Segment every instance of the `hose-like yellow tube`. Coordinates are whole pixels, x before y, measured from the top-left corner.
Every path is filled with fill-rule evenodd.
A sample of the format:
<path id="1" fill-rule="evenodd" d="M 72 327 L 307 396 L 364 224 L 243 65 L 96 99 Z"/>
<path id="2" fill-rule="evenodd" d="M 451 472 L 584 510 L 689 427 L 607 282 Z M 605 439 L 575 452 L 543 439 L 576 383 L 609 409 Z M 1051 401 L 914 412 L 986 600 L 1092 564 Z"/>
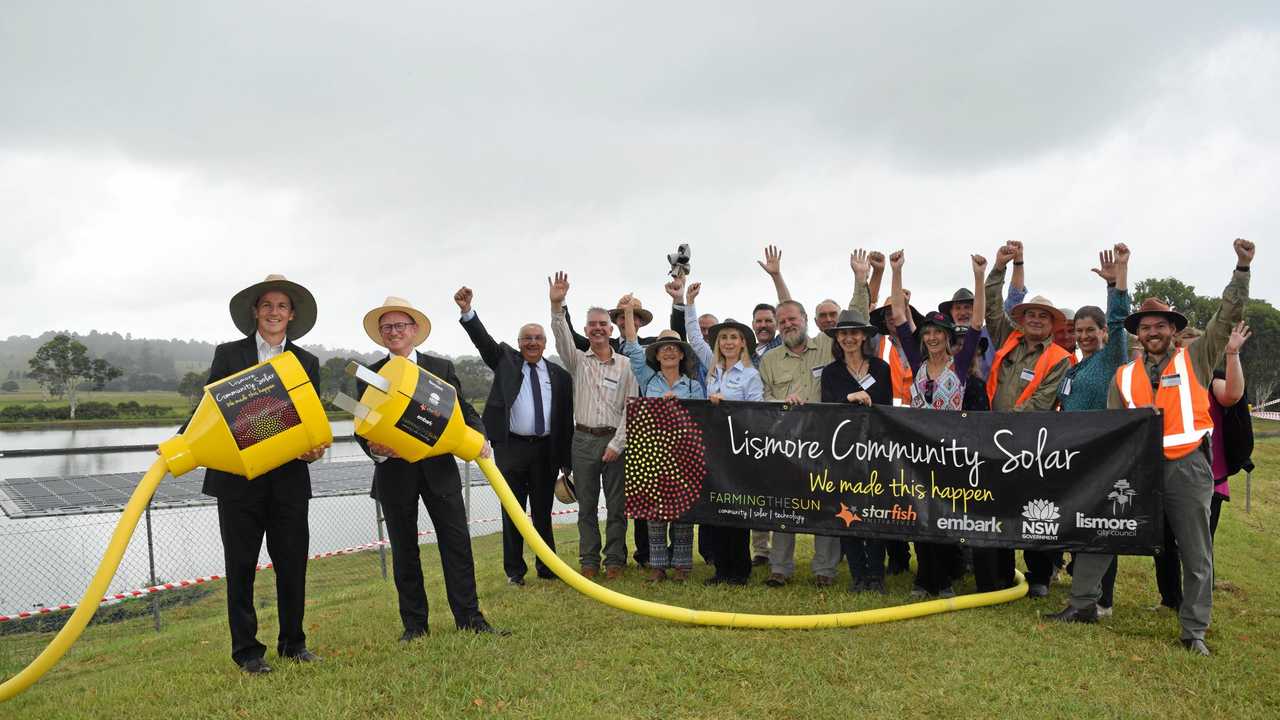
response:
<path id="1" fill-rule="evenodd" d="M 1027 593 L 1028 587 L 1024 577 L 1015 571 L 1017 583 L 1011 588 L 891 607 L 853 612 L 801 615 L 768 615 L 696 610 L 638 599 L 606 588 L 585 578 L 557 556 L 538 534 L 491 458 L 478 458 L 476 462 L 490 483 L 507 513 L 525 540 L 544 563 L 563 580 L 579 592 L 610 606 L 636 614 L 691 624 L 736 627 L 795 629 L 808 629 L 862 625 L 907 619 L 956 610 L 999 604 L 1019 599 Z"/>
<path id="2" fill-rule="evenodd" d="M 0 703 L 9 700 L 26 690 L 56 664 L 79 637 L 97 610 L 127 548 L 139 519 L 167 471 L 166 462 L 158 457 L 134 491 L 119 520 L 97 571 L 72 615 L 50 643 L 27 667 L 0 685 Z"/>

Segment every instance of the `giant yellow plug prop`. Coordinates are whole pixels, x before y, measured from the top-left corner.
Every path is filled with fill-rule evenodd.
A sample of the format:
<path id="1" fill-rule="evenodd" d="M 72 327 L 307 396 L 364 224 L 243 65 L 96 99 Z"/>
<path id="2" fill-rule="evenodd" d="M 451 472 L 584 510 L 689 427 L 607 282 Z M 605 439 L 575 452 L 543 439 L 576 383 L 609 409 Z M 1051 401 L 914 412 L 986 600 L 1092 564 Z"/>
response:
<path id="1" fill-rule="evenodd" d="M 45 649 L 26 668 L 0 686 L 0 701 L 9 700 L 29 687 L 54 666 L 77 639 L 98 608 L 132 536 L 138 520 L 166 473 L 178 476 L 200 466 L 255 478 L 333 440 L 324 409 L 302 366 L 290 351 L 205 387 L 204 396 L 183 433 L 159 445 L 159 457 L 140 481 L 121 515 L 99 567 L 71 617 Z"/>
<path id="2" fill-rule="evenodd" d="M 1019 572 L 1014 588 L 865 611 L 810 615 L 768 615 L 696 610 L 642 600 L 610 590 L 585 578 L 558 557 L 539 536 L 492 459 L 479 457 L 484 437 L 465 424 L 452 386 L 403 357 L 394 357 L 376 373 L 352 363 L 347 370 L 369 385 L 358 404 L 343 395 L 336 401 L 356 416 L 356 434 L 394 449 L 401 458 L 416 460 L 449 452 L 464 460 L 474 460 L 487 478 L 509 516 L 533 551 L 555 574 L 579 592 L 611 606 L 640 615 L 693 624 L 736 627 L 808 629 L 873 624 L 1008 602 L 1025 596 L 1028 586 Z"/>

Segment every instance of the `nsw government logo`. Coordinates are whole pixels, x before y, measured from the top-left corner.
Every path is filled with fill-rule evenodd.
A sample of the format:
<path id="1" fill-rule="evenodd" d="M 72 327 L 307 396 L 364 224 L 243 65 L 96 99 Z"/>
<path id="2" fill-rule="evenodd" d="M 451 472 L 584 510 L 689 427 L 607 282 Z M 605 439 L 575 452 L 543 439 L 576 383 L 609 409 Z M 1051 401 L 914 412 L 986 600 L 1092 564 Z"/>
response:
<path id="1" fill-rule="evenodd" d="M 1027 502 L 1022 509 L 1023 520 L 1021 524 L 1023 539 L 1042 540 L 1058 540 L 1060 514 L 1058 506 L 1051 501 L 1044 499 L 1035 499 Z"/>
<path id="2" fill-rule="evenodd" d="M 1112 517 L 1099 517 L 1087 516 L 1077 511 L 1075 517 L 1075 523 L 1078 529 L 1093 530 L 1097 536 L 1104 537 L 1111 536 L 1136 537 L 1138 529 L 1138 522 L 1131 518 L 1114 517 L 1117 515 L 1128 514 L 1134 509 L 1132 499 L 1136 494 L 1127 480 L 1122 478 L 1115 483 L 1113 491 L 1106 496 L 1111 501 L 1109 509 Z"/>

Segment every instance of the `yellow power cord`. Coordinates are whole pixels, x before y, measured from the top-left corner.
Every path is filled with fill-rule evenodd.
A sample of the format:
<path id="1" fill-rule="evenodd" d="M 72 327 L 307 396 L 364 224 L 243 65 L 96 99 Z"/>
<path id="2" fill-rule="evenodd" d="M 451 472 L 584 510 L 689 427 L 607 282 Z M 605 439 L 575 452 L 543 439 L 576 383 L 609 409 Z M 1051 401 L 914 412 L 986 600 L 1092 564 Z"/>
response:
<path id="1" fill-rule="evenodd" d="M 50 643 L 27 667 L 0 685 L 0 703 L 9 700 L 26 690 L 56 664 L 79 637 L 98 608 L 128 546 L 139 519 L 167 471 L 167 466 L 164 458 L 157 458 L 134 491 L 123 511 L 96 572 L 74 612 Z"/>
<path id="2" fill-rule="evenodd" d="M 810 629 L 853 626 L 902 620 L 946 612 L 1011 602 L 1026 595 L 1028 586 L 1022 573 L 1015 571 L 1016 584 L 1010 588 L 871 610 L 838 613 L 799 615 L 773 615 L 697 610 L 643 600 L 608 589 L 582 576 L 556 555 L 537 533 L 494 462 L 491 458 L 476 458 L 476 462 L 499 498 L 508 516 L 538 557 L 559 577 L 578 591 L 609 606 L 640 615 L 690 624 L 765 629 Z"/>

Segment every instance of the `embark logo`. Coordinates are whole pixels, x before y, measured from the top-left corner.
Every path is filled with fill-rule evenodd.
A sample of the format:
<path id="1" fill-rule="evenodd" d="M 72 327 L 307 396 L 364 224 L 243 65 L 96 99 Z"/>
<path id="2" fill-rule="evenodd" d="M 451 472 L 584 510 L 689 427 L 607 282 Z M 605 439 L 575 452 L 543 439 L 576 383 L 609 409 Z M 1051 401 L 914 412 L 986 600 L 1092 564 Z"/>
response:
<path id="1" fill-rule="evenodd" d="M 1060 514 L 1058 506 L 1051 501 L 1044 499 L 1034 499 L 1025 504 L 1022 511 L 1023 520 L 1021 524 L 1022 539 L 1043 540 L 1058 540 Z"/>
<path id="2" fill-rule="evenodd" d="M 936 520 L 936 527 L 941 530 L 969 532 L 978 533 L 999 534 L 1003 533 L 1002 523 L 998 518 L 990 517 L 983 519 L 971 519 L 966 514 L 961 517 L 941 517 Z"/>

